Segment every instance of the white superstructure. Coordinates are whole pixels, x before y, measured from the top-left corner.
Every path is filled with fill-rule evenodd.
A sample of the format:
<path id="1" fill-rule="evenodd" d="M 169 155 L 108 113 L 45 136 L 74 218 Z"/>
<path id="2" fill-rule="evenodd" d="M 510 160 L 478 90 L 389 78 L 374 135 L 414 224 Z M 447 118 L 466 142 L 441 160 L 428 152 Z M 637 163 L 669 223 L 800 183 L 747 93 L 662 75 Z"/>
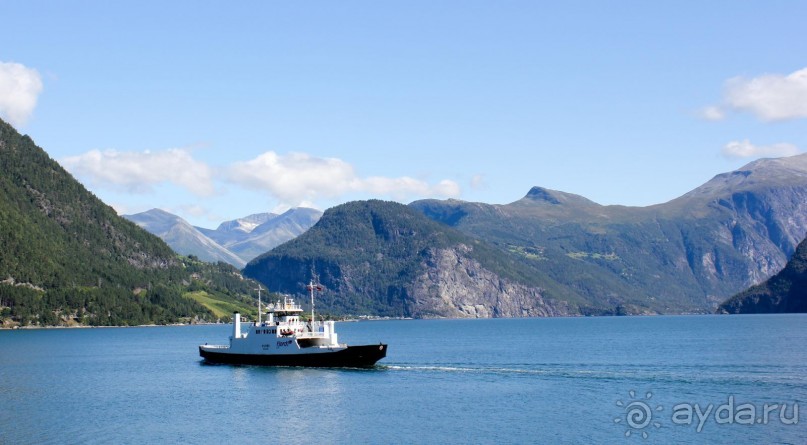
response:
<path id="1" fill-rule="evenodd" d="M 218 352 L 226 352 L 234 354 L 286 354 L 328 352 L 346 348 L 347 345 L 339 344 L 334 321 L 313 321 L 314 314 L 312 302 L 311 320 L 306 322 L 301 319 L 303 308 L 290 297 L 286 296 L 281 300 L 265 305 L 265 318 L 261 314 L 260 291 L 259 287 L 258 311 L 258 321 L 248 324 L 243 324 L 239 312 L 233 315 L 233 329 L 229 345 L 202 345 L 203 348 Z M 313 292 L 322 288 L 312 282 L 307 286 L 313 300 Z"/>

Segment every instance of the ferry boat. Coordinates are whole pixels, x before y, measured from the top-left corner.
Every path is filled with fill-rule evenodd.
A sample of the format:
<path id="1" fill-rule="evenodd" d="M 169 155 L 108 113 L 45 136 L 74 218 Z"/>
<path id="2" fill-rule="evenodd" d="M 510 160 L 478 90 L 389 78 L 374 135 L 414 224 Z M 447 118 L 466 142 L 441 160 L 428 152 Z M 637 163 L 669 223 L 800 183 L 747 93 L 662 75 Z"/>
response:
<path id="1" fill-rule="evenodd" d="M 378 361 L 386 356 L 387 345 L 382 343 L 371 345 L 349 346 L 338 342 L 334 321 L 315 322 L 314 313 L 314 291 L 322 290 L 322 286 L 315 284 L 312 280 L 307 287 L 311 298 L 311 318 L 309 322 L 301 321 L 302 307 L 291 298 L 286 296 L 282 299 L 266 305 L 266 319 L 262 318 L 260 291 L 262 287 L 258 286 L 258 314 L 256 323 L 242 323 L 240 313 L 233 314 L 233 330 L 229 340 L 229 345 L 199 345 L 199 354 L 206 362 L 215 363 L 278 366 L 329 367 L 352 367 L 361 368 L 372 367 Z"/>

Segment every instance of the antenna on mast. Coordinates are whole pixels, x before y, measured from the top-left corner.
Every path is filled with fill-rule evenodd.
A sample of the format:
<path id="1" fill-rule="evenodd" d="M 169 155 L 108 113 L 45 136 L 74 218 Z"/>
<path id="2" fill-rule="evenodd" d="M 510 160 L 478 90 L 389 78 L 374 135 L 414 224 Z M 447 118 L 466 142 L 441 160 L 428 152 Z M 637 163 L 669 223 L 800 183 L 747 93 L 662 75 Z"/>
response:
<path id="1" fill-rule="evenodd" d="M 311 303 L 311 319 L 312 327 L 315 320 L 314 311 L 314 291 L 322 291 L 323 287 L 319 284 L 315 284 L 314 278 L 312 278 L 309 285 L 305 286 L 309 290 Z"/>
<path id="2" fill-rule="evenodd" d="M 254 289 L 258 291 L 258 313 L 257 324 L 260 325 L 262 320 L 261 311 L 261 294 L 262 288 L 260 284 L 259 284 L 257 289 Z"/>

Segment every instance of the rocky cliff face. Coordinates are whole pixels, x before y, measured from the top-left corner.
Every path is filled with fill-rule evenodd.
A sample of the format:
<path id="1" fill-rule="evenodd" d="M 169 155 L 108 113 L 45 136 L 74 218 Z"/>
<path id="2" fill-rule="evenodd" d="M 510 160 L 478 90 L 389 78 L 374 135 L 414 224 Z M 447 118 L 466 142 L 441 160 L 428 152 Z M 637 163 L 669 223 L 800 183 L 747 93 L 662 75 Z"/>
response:
<path id="1" fill-rule="evenodd" d="M 479 262 L 467 257 L 470 247 L 463 245 L 448 249 L 432 249 L 421 263 L 421 272 L 408 288 L 412 315 L 418 317 L 488 318 L 495 317 L 538 317 L 570 315 L 569 303 L 553 300 L 545 301 L 540 288 L 530 287 L 507 280 L 486 269 Z"/>
<path id="2" fill-rule="evenodd" d="M 807 190 L 803 187 L 782 187 L 753 192 L 739 192 L 732 195 L 730 201 L 720 199 L 718 203 L 732 212 L 734 217 L 724 224 L 726 231 L 731 233 L 731 242 L 735 249 L 755 264 L 757 269 L 749 270 L 748 285 L 758 283 L 784 267 L 788 257 L 793 253 L 796 246 L 803 237 L 807 223 Z"/>
<path id="3" fill-rule="evenodd" d="M 250 269 L 248 274 L 266 282 L 271 289 L 294 294 L 302 294 L 313 263 L 325 291 L 317 297 L 317 306 L 322 311 L 358 315 L 365 314 L 422 318 L 465 318 L 532 317 L 578 315 L 579 311 L 565 301 L 546 298 L 542 288 L 519 283 L 489 270 L 472 257 L 472 248 L 463 243 L 452 247 L 426 249 L 418 258 L 416 263 L 395 274 L 407 276 L 405 280 L 375 280 L 383 254 L 378 256 L 380 262 L 372 261 L 349 264 L 320 259 L 310 260 L 286 257 L 275 258 L 265 265 L 276 273 L 266 274 Z"/>
<path id="4" fill-rule="evenodd" d="M 681 243 L 690 266 L 688 272 L 698 283 L 710 303 L 718 303 L 734 293 L 765 280 L 783 268 L 807 229 L 807 185 L 787 186 L 773 184 L 764 186 L 759 185 L 746 189 L 727 190 L 721 195 L 712 195 L 708 201 L 697 200 L 689 204 L 694 214 L 674 217 L 678 225 L 687 229 L 693 235 L 683 237 Z"/>
<path id="5" fill-rule="evenodd" d="M 716 232 L 715 242 L 730 245 L 754 266 L 748 272 L 748 285 L 758 283 L 782 268 L 803 238 L 807 225 L 807 154 L 784 158 L 756 160 L 736 171 L 718 175 L 708 182 L 682 197 L 661 206 L 663 212 L 669 216 L 678 212 L 678 217 L 693 217 L 701 220 L 712 218 L 720 222 L 720 230 Z"/>
<path id="6" fill-rule="evenodd" d="M 785 267 L 775 275 L 765 282 L 747 289 L 722 303 L 718 309 L 718 313 L 802 313 L 807 312 L 807 238 L 797 248 Z"/>

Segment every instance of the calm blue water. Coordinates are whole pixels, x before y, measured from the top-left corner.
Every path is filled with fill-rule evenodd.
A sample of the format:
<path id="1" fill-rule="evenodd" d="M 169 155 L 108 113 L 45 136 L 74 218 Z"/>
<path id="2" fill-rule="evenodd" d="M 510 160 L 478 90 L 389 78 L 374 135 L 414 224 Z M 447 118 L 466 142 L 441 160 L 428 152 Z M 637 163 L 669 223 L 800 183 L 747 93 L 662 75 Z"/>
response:
<path id="1" fill-rule="evenodd" d="M 388 342 L 389 354 L 378 369 L 362 370 L 271 368 L 203 365 L 198 356 L 197 344 L 225 342 L 230 326 L 214 326 L 0 331 L 0 443 L 315 443 L 732 443 L 807 443 L 807 315 L 776 315 L 772 316 L 707 316 L 391 321 L 336 323 L 341 341 L 354 344 Z M 777 406 L 763 419 L 764 404 L 785 406 L 784 416 Z M 713 407 L 700 426 L 694 404 L 704 413 Z M 745 425 L 751 406 L 759 423 Z M 693 409 L 690 424 L 685 416 L 687 405 Z M 716 419 L 714 412 L 723 404 L 720 420 Z M 632 417 L 644 409 L 650 416 Z"/>

